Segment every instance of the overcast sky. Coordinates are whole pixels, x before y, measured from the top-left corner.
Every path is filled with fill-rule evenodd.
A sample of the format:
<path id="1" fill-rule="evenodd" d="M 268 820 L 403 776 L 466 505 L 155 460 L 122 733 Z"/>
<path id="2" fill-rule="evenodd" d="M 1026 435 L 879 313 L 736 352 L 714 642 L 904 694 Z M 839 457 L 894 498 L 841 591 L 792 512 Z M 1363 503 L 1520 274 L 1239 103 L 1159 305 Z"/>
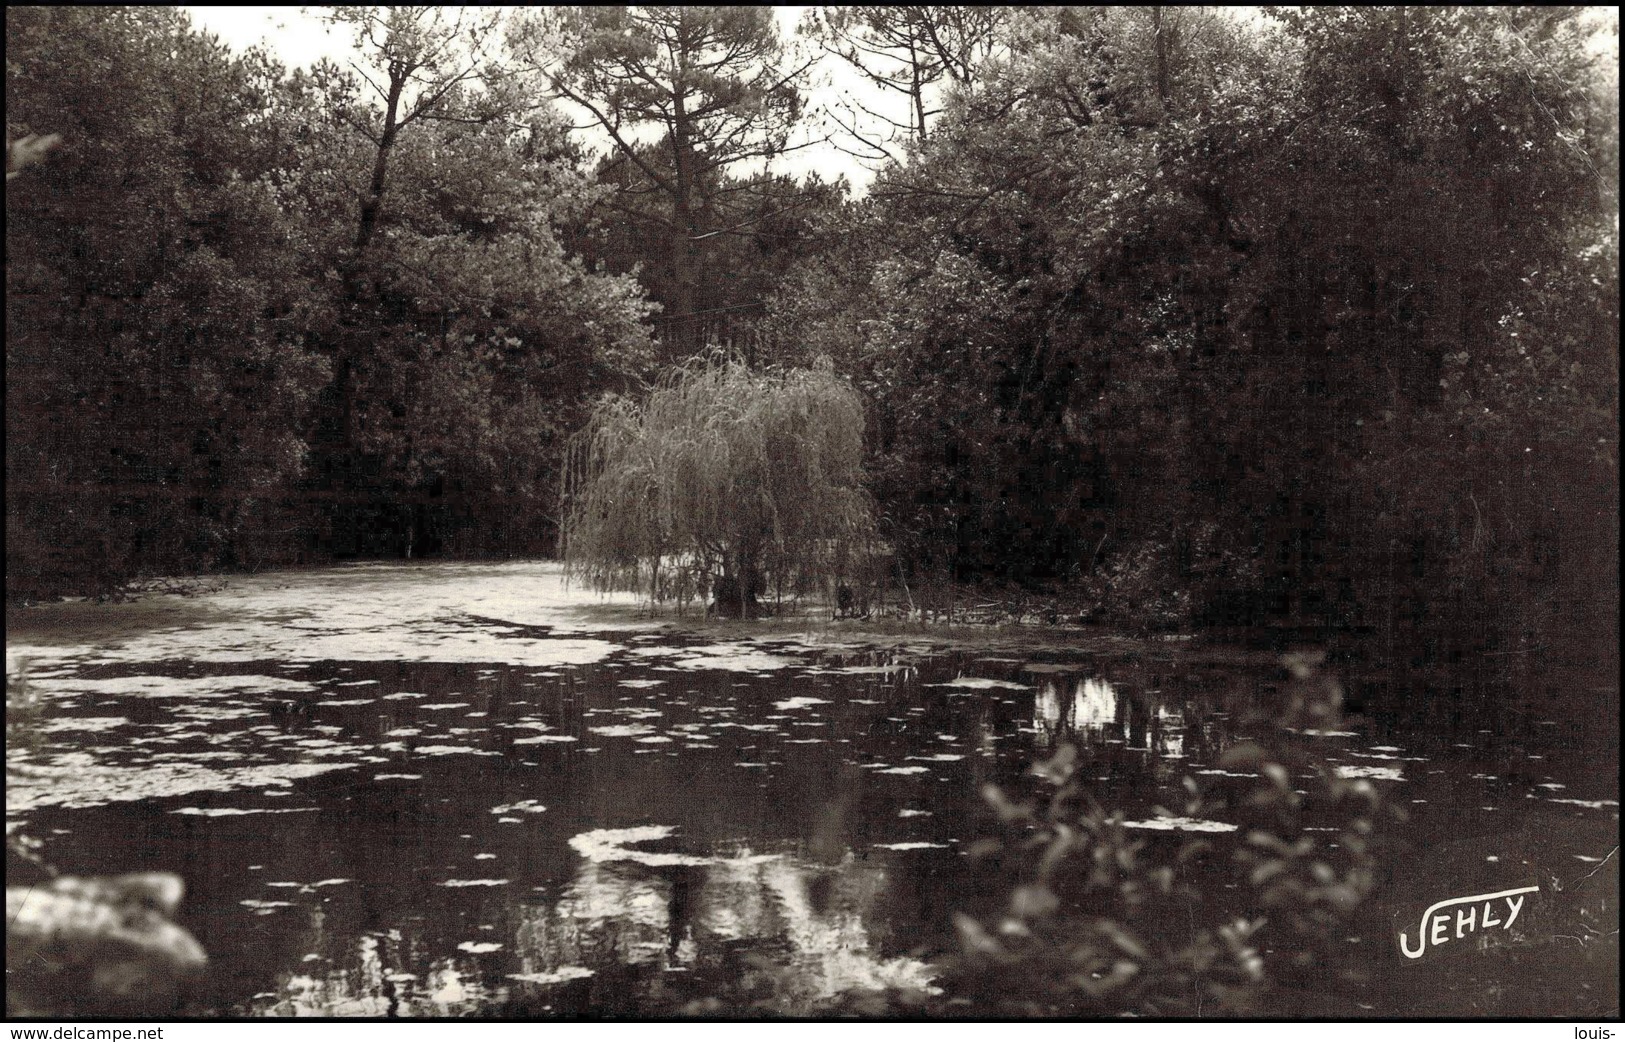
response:
<path id="1" fill-rule="evenodd" d="M 185 6 L 196 27 L 213 33 L 239 51 L 263 42 L 289 67 L 307 67 L 324 56 L 342 63 L 352 55 L 347 31 L 324 24 L 319 7 L 227 7 Z M 831 144 L 813 144 L 777 159 L 775 170 L 800 176 L 816 171 L 828 181 L 844 174 L 860 194 L 874 177 L 861 163 Z M 808 91 L 812 109 L 837 96 L 838 89 L 863 91 L 863 83 L 831 60 L 818 69 L 825 83 Z M 787 40 L 794 38 L 796 25 L 807 7 L 774 7 L 781 31 Z M 587 135 L 587 139 L 600 148 L 608 144 L 607 135 Z M 865 91 L 866 103 L 877 107 L 890 99 L 875 99 L 872 91 Z"/>

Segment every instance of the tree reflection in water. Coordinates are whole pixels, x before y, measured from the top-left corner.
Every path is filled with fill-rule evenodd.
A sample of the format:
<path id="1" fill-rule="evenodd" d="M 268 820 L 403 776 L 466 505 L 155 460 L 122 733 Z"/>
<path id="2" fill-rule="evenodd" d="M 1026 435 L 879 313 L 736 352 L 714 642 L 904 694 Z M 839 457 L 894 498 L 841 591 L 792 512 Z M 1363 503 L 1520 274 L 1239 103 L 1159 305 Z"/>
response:
<path id="1" fill-rule="evenodd" d="M 582 858 L 576 874 L 556 899 L 518 906 L 510 939 L 490 933 L 491 943 L 511 947 L 504 965 L 518 969 L 501 976 L 482 975 L 477 958 L 433 960 L 424 974 L 404 970 L 424 943 L 395 931 L 362 937 L 347 966 L 286 975 L 275 992 L 256 996 L 253 1013 L 277 1016 L 437 1016 L 491 1013 L 557 1000 L 581 1013 L 658 1014 L 671 1002 L 666 974 L 692 975 L 697 994 L 714 995 L 724 975 L 763 1011 L 804 1016 L 851 991 L 933 991 L 933 966 L 912 957 L 883 955 L 869 932 L 877 904 L 889 887 L 885 861 L 861 859 L 850 851 L 836 864 L 813 863 L 790 850 L 763 855 L 744 850 L 713 857 L 678 856 L 693 863 L 644 863 L 630 847 L 631 858 Z M 614 992 L 601 1007 L 591 994 L 594 977 L 614 978 Z M 320 911 L 312 923 L 312 941 L 321 939 Z"/>

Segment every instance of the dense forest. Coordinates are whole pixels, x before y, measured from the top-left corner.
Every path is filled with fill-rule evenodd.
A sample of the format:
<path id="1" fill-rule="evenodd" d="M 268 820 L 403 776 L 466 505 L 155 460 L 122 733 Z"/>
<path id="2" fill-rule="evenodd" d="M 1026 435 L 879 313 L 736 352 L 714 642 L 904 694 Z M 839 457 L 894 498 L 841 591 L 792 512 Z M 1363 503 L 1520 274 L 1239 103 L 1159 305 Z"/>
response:
<path id="1" fill-rule="evenodd" d="M 235 53 L 172 8 L 12 7 L 7 10 L 7 143 L 50 134 L 61 143 L 7 184 L 6 587 L 9 601 L 118 593 L 146 579 L 378 556 L 546 556 L 557 552 L 566 446 L 606 394 L 641 395 L 694 355 L 720 349 L 764 374 L 813 367 L 847 381 L 863 401 L 863 463 L 879 529 L 899 580 L 1066 589 L 1099 621 L 1165 626 L 1282 621 L 1403 634 L 1420 662 L 1478 651 L 1512 667 L 1543 645 L 1614 656 L 1618 593 L 1618 62 L 1597 11 L 1571 7 L 1269 9 L 1255 22 L 1202 8 L 841 8 L 812 10 L 793 34 L 758 8 L 324 9 L 356 59 L 288 71 L 262 51 Z M 870 188 L 779 172 L 786 150 L 820 133 L 867 157 L 878 172 Z M 812 103 L 814 76 L 835 65 L 899 106 L 892 121 Z"/>

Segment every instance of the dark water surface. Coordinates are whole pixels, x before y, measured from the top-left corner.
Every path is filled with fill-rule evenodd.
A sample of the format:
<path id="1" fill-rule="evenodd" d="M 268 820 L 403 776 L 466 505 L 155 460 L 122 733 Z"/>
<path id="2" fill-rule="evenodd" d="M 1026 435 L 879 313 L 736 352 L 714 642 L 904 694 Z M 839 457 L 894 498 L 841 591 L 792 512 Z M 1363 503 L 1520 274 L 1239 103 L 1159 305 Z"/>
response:
<path id="1" fill-rule="evenodd" d="M 815 1013 L 853 991 L 936 989 L 940 957 L 955 950 L 951 911 L 988 909 L 1005 893 L 965 852 L 993 827 L 980 787 L 1033 788 L 1026 769 L 1064 740 L 1079 744 L 1099 799 L 1152 837 L 1169 835 L 1153 808 L 1179 805 L 1182 778 L 1209 784 L 1270 658 L 1188 640 L 1079 639 L 1042 648 L 952 647 L 928 636 L 865 639 L 846 633 L 764 633 L 748 624 L 699 636 L 577 609 L 593 597 L 562 592 L 548 565 L 341 568 L 244 580 L 210 602 L 208 618 L 94 640 L 76 636 L 92 609 L 7 637 L 48 699 L 41 734 L 8 752 L 8 829 L 41 841 L 46 860 L 74 875 L 173 870 L 188 883 L 181 919 L 211 955 L 212 976 L 194 1014 L 671 1016 L 718 997 L 789 1015 Z M 1420 706 L 1386 676 L 1346 729 L 1318 736 L 1342 774 L 1369 779 L 1413 815 L 1405 830 L 1416 860 L 1393 868 L 1394 884 L 1428 897 L 1471 858 L 1480 873 L 1533 858 L 1565 880 L 1618 863 L 1617 737 L 1574 710 L 1574 692 L 1538 691 L 1495 713 L 1440 696 Z M 1390 937 L 1362 937 L 1382 986 L 1347 1007 L 1378 1016 L 1462 1013 L 1400 970 Z M 1617 692 L 1593 692 L 1595 705 L 1617 705 Z"/>

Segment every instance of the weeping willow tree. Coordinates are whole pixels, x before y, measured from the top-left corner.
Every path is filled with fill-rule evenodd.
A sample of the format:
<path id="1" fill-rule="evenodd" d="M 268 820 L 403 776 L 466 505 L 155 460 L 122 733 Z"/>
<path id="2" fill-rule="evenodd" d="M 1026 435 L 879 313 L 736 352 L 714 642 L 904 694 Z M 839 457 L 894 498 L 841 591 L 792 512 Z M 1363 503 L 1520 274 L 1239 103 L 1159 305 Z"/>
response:
<path id="1" fill-rule="evenodd" d="M 871 509 L 862 471 L 863 407 L 856 390 L 826 367 L 759 373 L 734 360 L 713 356 L 676 369 L 640 405 L 622 397 L 607 399 L 570 446 L 565 473 L 561 551 L 568 575 L 600 589 L 646 592 L 652 602 L 677 601 L 680 607 L 711 594 L 717 612 L 742 617 L 757 610 L 759 595 L 832 591 L 865 564 L 874 547 Z"/>

